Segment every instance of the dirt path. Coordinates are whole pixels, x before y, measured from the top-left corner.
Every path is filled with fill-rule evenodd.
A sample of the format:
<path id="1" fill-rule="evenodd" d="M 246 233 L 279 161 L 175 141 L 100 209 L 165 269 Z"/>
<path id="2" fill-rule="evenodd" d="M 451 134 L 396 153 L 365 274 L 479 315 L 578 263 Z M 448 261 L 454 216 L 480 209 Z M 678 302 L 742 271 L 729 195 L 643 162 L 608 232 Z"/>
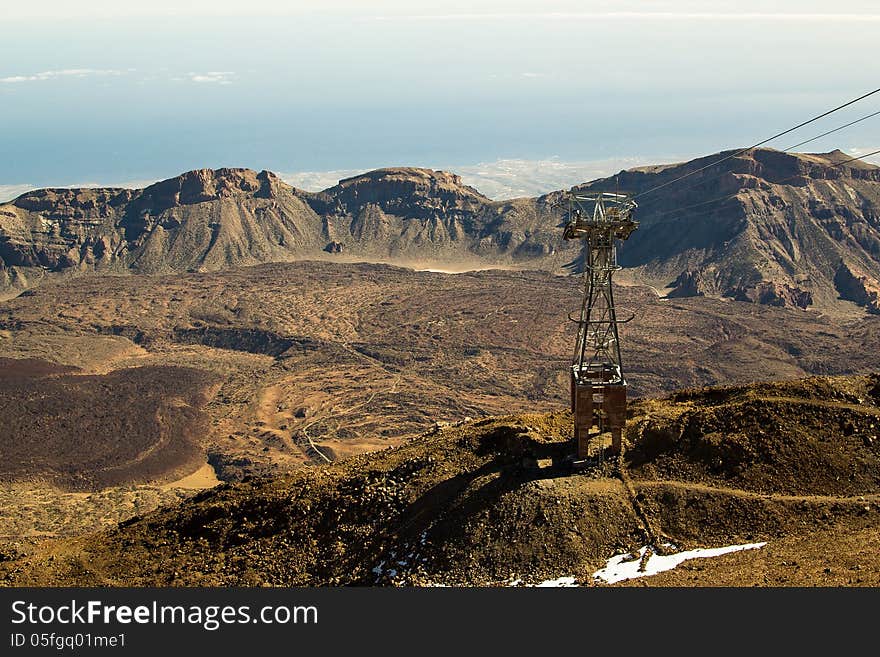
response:
<path id="1" fill-rule="evenodd" d="M 799 405 L 816 406 L 827 408 L 837 409 L 841 408 L 858 412 L 870 414 L 880 417 L 880 407 L 870 405 L 836 401 L 830 401 L 819 399 L 810 399 L 780 396 L 762 396 L 760 400 L 771 402 L 785 402 Z"/>
<path id="2" fill-rule="evenodd" d="M 301 389 L 296 376 L 285 376 L 262 388 L 257 394 L 253 411 L 253 421 L 256 431 L 273 436 L 289 453 L 302 455 L 306 460 L 315 463 L 329 463 L 335 461 L 335 455 L 317 442 L 309 430 L 316 425 L 336 422 L 338 429 L 345 417 L 352 418 L 371 404 L 380 393 L 395 393 L 404 377 L 404 372 L 393 373 L 380 361 L 359 351 L 340 338 L 340 346 L 371 369 L 381 374 L 383 378 L 392 379 L 389 383 L 375 384 L 367 398 L 349 405 L 341 406 L 335 403 L 336 397 L 329 393 L 319 390 L 310 391 L 294 400 L 289 391 Z M 339 438 L 344 453 L 347 439 Z M 385 445 L 374 445 L 370 442 L 370 448 L 378 448 Z M 321 442 L 332 439 L 324 437 Z"/>
<path id="3" fill-rule="evenodd" d="M 686 482 L 675 480 L 643 480 L 637 479 L 632 481 L 634 488 L 669 487 L 684 490 L 727 495 L 743 499 L 766 499 L 783 502 L 811 502 L 824 504 L 845 503 L 862 503 L 871 502 L 880 503 L 880 494 L 871 493 L 851 496 L 817 495 L 797 495 L 774 493 L 763 493 L 735 488 L 711 486 L 703 484 Z"/>
<path id="4" fill-rule="evenodd" d="M 285 381 L 281 381 L 265 387 L 258 394 L 254 415 L 256 424 L 261 432 L 273 435 L 291 453 L 302 454 L 307 460 L 321 462 L 332 461 L 316 447 L 309 436 L 305 445 L 300 445 L 292 438 L 291 425 L 296 424 L 295 412 L 282 403 Z M 329 406 L 329 399 L 310 399 L 309 408 L 314 412 L 320 413 Z"/>

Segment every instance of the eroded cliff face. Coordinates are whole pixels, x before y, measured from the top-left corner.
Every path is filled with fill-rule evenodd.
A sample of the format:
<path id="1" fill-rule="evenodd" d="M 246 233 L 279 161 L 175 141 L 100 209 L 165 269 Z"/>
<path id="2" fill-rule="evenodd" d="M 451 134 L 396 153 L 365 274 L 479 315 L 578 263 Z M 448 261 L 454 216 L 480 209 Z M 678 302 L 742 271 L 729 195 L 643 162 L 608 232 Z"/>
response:
<path id="1" fill-rule="evenodd" d="M 111 189 L 47 189 L 28 193 L 0 207 L 0 272 L 9 287 L 26 287 L 33 278 L 87 271 L 104 271 L 149 273 L 221 268 L 289 258 L 291 253 L 304 254 L 324 243 L 320 235 L 320 221 L 308 205 L 273 174 L 242 169 L 205 170 L 192 171 L 141 190 Z"/>
<path id="2" fill-rule="evenodd" d="M 556 254 L 559 235 L 553 230 L 553 218 L 544 206 L 531 199 L 494 202 L 463 183 L 459 176 L 448 172 L 416 168 L 392 168 L 373 171 L 340 181 L 338 185 L 316 194 L 300 193 L 313 209 L 324 218 L 328 238 L 342 245 L 343 252 L 416 261 L 428 258 L 485 258 L 493 262 L 511 263 L 518 260 L 550 256 Z M 560 263 L 538 263 L 538 268 L 553 268 Z"/>
<path id="3" fill-rule="evenodd" d="M 113 189 L 39 189 L 0 207 L 0 286 L 8 296 L 49 276 L 91 271 L 158 273 L 194 270 L 210 271 L 245 265 L 341 254 L 348 258 L 385 259 L 404 262 L 484 259 L 505 264 L 555 254 L 553 219 L 530 198 L 496 203 L 464 184 L 457 175 L 426 169 L 401 168 L 378 170 L 343 181 L 317 195 L 295 189 L 271 173 L 241 169 L 195 170 L 139 190 Z"/>
<path id="4" fill-rule="evenodd" d="M 418 256 L 420 249 L 426 252 L 447 247 L 467 249 L 476 219 L 492 201 L 462 183 L 458 176 L 445 172 L 414 168 L 394 168 L 373 171 L 340 181 L 338 185 L 317 194 L 301 194 L 311 207 L 324 218 L 327 229 L 327 237 L 339 242 L 348 253 L 364 252 L 379 255 L 401 254 Z M 414 249 L 417 253 L 406 253 Z"/>
<path id="5" fill-rule="evenodd" d="M 638 195 L 640 228 L 620 250 L 621 264 L 633 272 L 666 287 L 670 296 L 721 296 L 743 301 L 805 308 L 812 305 L 834 303 L 839 294 L 834 280 L 841 259 L 846 259 L 871 278 L 880 274 L 880 168 L 854 161 L 832 169 L 828 166 L 850 158 L 840 151 L 817 155 L 791 154 L 758 148 L 656 191 L 647 191 L 717 160 L 718 155 L 678 165 L 643 168 L 622 172 L 615 178 L 586 184 L 586 190 L 614 185 Z"/>
<path id="6" fill-rule="evenodd" d="M 448 172 L 417 168 L 387 168 L 373 171 L 339 181 L 339 184 L 320 193 L 307 196 L 313 206 L 321 214 L 356 217 L 368 207 L 376 208 L 385 214 L 403 218 L 424 220 L 453 216 L 472 217 L 480 213 L 492 201 L 471 187 L 464 185 L 459 176 Z"/>
<path id="7" fill-rule="evenodd" d="M 0 206 L 0 260 L 5 267 L 39 267 L 55 271 L 73 266 L 84 260 L 95 261 L 110 257 L 119 245 L 118 235 L 115 226 L 120 210 L 130 199 L 132 191 L 107 189 L 85 190 L 58 190 L 48 189 L 34 191 L 20 197 L 12 203 Z"/>
<path id="8" fill-rule="evenodd" d="M 561 240 L 561 214 L 551 207 L 560 194 L 493 202 L 449 172 L 413 168 L 380 169 L 350 178 L 318 194 L 289 187 L 271 172 L 242 169 L 196 170 L 142 189 L 53 189 L 30 192 L 0 207 L 0 288 L 6 296 L 58 275 L 90 271 L 150 273 L 220 269 L 263 262 L 339 257 L 400 263 L 463 261 L 561 271 L 579 271 L 581 244 Z M 707 295 L 765 304 L 805 308 L 837 303 L 841 298 L 872 308 L 871 287 L 880 279 L 880 168 L 857 161 L 831 167 L 848 159 L 843 152 L 809 155 L 759 149 L 737 156 L 656 191 L 648 191 L 718 160 L 719 154 L 681 164 L 637 168 L 577 187 L 584 190 L 619 189 L 637 195 L 640 227 L 620 249 L 620 262 L 635 277 L 677 296 Z M 844 261 L 852 275 L 839 272 Z"/>
<path id="9" fill-rule="evenodd" d="M 845 262 L 841 262 L 835 274 L 834 283 L 841 298 L 851 301 L 863 306 L 870 312 L 874 314 L 880 314 L 880 280 L 875 276 L 869 274 Z"/>

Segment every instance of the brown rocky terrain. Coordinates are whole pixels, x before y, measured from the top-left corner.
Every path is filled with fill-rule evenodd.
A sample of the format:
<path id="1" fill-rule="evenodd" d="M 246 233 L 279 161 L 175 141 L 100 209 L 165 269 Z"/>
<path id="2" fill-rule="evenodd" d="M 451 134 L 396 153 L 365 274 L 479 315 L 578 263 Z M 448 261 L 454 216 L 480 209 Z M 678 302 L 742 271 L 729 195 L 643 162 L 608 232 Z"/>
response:
<path id="1" fill-rule="evenodd" d="M 578 245 L 561 241 L 554 196 L 492 202 L 451 174 L 421 169 L 385 169 L 350 178 L 317 195 L 290 188 L 270 173 L 233 169 L 195 171 L 141 190 L 39 190 L 0 207 L 0 412 L 8 443 L 0 451 L 0 553 L 8 583 L 489 583 L 554 576 L 551 559 L 581 578 L 615 551 L 664 535 L 685 547 L 774 538 L 766 553 L 789 564 L 798 551 L 808 556 L 797 574 L 749 554 L 754 583 L 876 583 L 874 562 L 843 564 L 829 577 L 810 536 L 868 545 L 877 540 L 874 522 L 876 384 L 865 378 L 754 385 L 747 388 L 688 392 L 654 402 L 646 398 L 698 386 L 880 371 L 876 236 L 878 168 L 856 163 L 829 169 L 842 153 L 806 156 L 760 150 L 695 176 L 661 196 L 639 198 L 640 228 L 623 248 L 618 303 L 634 320 L 622 328 L 626 370 L 635 404 L 627 462 L 572 478 L 560 460 L 568 430 L 567 403 L 566 367 L 575 335 L 565 313 L 579 303 Z M 175 549 L 179 577 L 146 560 L 147 573 L 111 556 L 105 539 L 84 535 L 122 522 L 137 534 L 147 521 L 164 543 L 118 533 L 134 551 Z M 585 187 L 618 186 L 638 194 L 707 162 L 632 170 Z M 447 505 L 437 544 L 422 555 L 431 566 L 408 573 L 387 561 L 425 539 L 423 520 Z M 399 452 L 408 460 L 447 458 L 451 463 L 409 487 L 410 464 L 393 460 Z M 707 578 L 688 568 L 663 575 L 665 581 L 728 582 L 738 566 Z M 269 522 L 262 508 L 295 518 L 305 548 Z M 228 482 L 219 492 L 139 521 L 133 519 L 217 484 Z M 499 267 L 454 275 L 349 261 L 383 261 L 455 271 Z M 213 531 L 199 509 L 218 500 L 227 516 Z M 320 510 L 303 519 L 289 487 L 304 480 L 306 507 Z M 246 561 L 283 548 L 292 550 L 291 562 Z M 197 547 L 176 528 L 189 509 L 198 509 L 189 525 Z M 542 524 L 553 539 L 542 547 L 526 534 Z M 324 567 L 304 555 L 316 545 L 318 556 L 343 564 Z M 368 527 L 367 508 L 376 508 L 376 534 Z M 542 468 L 520 467 L 540 457 Z M 586 509 L 577 519 L 564 509 Z"/>
<path id="2" fill-rule="evenodd" d="M 161 273 L 220 270 L 258 263 L 322 258 L 340 261 L 380 261 L 412 266 L 448 268 L 513 267 L 560 272 L 578 269 L 578 244 L 559 240 L 560 211 L 551 207 L 560 194 L 494 202 L 464 184 L 455 174 L 425 169 L 399 168 L 373 171 L 346 180 L 318 194 L 290 188 L 271 173 L 240 169 L 196 170 L 140 190 L 111 189 L 37 190 L 0 206 L 0 293 L 9 297 L 46 279 L 94 271 L 109 273 Z M 579 186 L 583 189 L 621 189 L 637 195 L 640 228 L 620 251 L 629 279 L 647 283 L 676 297 L 704 295 L 772 305 L 834 309 L 842 298 L 876 312 L 880 278 L 880 168 L 857 161 L 834 167 L 848 158 L 839 151 L 823 154 L 793 154 L 757 148 L 655 192 L 648 191 L 720 158 L 715 155 L 680 164 L 637 168 Z"/>
<path id="3" fill-rule="evenodd" d="M 0 306 L 0 353 L 15 358 L 42 358 L 100 373 L 133 365 L 185 365 L 212 372 L 224 382 L 208 408 L 227 446 L 243 439 L 251 452 L 267 448 L 266 455 L 303 455 L 288 439 L 303 440 L 301 429 L 328 450 L 346 453 L 349 445 L 373 435 L 395 439 L 418 434 L 436 421 L 451 421 L 515 408 L 523 411 L 565 403 L 565 368 L 574 336 L 564 311 L 579 303 L 580 279 L 541 272 L 490 271 L 448 275 L 378 265 L 299 262 L 217 272 L 162 276 L 85 277 L 37 288 Z M 875 347 L 880 321 L 872 316 L 843 321 L 816 313 L 704 298 L 662 300 L 645 287 L 621 287 L 617 301 L 637 316 L 621 330 L 632 395 L 652 395 L 694 385 L 864 371 L 880 367 Z"/>
<path id="4" fill-rule="evenodd" d="M 195 586 L 199 585 L 498 584 L 571 576 L 584 585 L 597 584 L 592 574 L 612 556 L 650 543 L 663 552 L 757 541 L 768 541 L 766 548 L 684 564 L 680 569 L 635 581 L 639 584 L 879 585 L 880 565 L 876 550 L 880 507 L 880 380 L 876 375 L 683 391 L 670 397 L 638 402 L 631 407 L 624 457 L 573 472 L 568 461 L 571 416 L 566 412 L 488 418 L 428 432 L 397 447 L 272 479 L 230 484 L 92 536 L 35 546 L 28 554 L 9 554 L 0 565 L 0 580 L 9 585 Z M 853 554 L 836 547 L 857 545 Z"/>
<path id="5" fill-rule="evenodd" d="M 139 421 L 145 446 L 159 434 L 152 412 L 168 407 L 175 413 L 200 409 L 190 424 L 168 424 L 187 434 L 187 449 L 163 471 L 129 478 L 108 489 L 92 481 L 91 501 L 72 495 L 69 482 L 56 474 L 0 482 L 0 537 L 80 533 L 143 512 L 179 495 L 160 488 L 208 463 L 221 480 L 236 481 L 251 476 L 275 476 L 399 444 L 440 424 L 510 413 L 544 412 L 566 407 L 566 369 L 575 330 L 564 314 L 579 303 L 580 279 L 538 271 L 487 271 L 450 275 L 381 265 L 302 262 L 172 275 L 83 276 L 42 285 L 0 305 L 0 352 L 6 372 L 26 358 L 78 369 L 52 373 L 50 404 L 26 404 L 38 382 L 5 390 L 2 401 L 18 434 L 42 441 L 62 421 L 75 440 L 118 440 L 125 422 Z M 880 318 L 869 315 L 848 318 L 809 311 L 700 297 L 663 300 L 648 288 L 631 286 L 617 289 L 618 303 L 636 315 L 622 330 L 627 374 L 633 396 L 653 396 L 692 386 L 880 370 Z M 207 402 L 178 404 L 205 389 Z M 22 459 L 1 466 L 18 471 Z"/>

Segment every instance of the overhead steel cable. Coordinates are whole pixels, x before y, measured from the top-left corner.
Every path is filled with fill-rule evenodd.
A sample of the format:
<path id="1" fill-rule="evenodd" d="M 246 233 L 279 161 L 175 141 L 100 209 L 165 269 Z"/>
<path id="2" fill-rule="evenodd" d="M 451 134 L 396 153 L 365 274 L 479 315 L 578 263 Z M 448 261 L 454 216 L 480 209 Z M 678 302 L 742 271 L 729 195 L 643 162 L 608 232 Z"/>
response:
<path id="1" fill-rule="evenodd" d="M 765 139 L 749 147 L 737 151 L 697 169 L 672 180 L 639 193 L 632 198 L 638 198 L 645 195 L 666 187 L 679 181 L 694 175 L 720 163 L 726 161 L 767 143 L 827 116 L 833 113 L 880 92 L 879 88 L 862 95 L 799 124 Z"/>
<path id="2" fill-rule="evenodd" d="M 827 131 L 821 134 L 784 149 L 782 152 L 788 152 L 798 147 L 834 133 L 880 114 L 880 110 L 872 113 Z M 685 191 L 718 179 L 730 172 L 728 169 L 717 174 L 686 186 L 680 189 L 679 192 Z M 695 206 L 686 206 L 690 208 Z M 702 205 L 702 203 L 695 205 Z"/>
<path id="3" fill-rule="evenodd" d="M 811 142 L 856 124 L 880 114 L 880 110 L 879 110 L 872 113 L 828 131 L 816 136 L 784 149 L 784 152 L 787 152 Z"/>
<path id="4" fill-rule="evenodd" d="M 653 213 L 650 215 L 653 217 L 668 215 L 673 215 L 698 207 L 730 198 L 736 197 L 740 192 L 737 192 L 680 208 L 663 212 Z M 832 169 L 854 161 L 880 154 L 880 149 L 875 151 L 857 156 L 837 163 L 826 165 L 818 165 L 824 168 Z M 789 180 L 799 177 L 802 174 L 796 174 L 780 180 L 776 184 L 781 184 Z"/>

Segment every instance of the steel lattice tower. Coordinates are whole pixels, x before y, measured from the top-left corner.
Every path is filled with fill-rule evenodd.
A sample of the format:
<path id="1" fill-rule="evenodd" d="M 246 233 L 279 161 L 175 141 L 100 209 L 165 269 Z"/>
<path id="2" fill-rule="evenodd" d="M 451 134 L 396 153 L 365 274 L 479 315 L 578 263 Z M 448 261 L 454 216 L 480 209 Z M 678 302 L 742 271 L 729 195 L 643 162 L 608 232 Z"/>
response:
<path id="1" fill-rule="evenodd" d="M 618 319 L 613 297 L 612 276 L 621 267 L 617 264 L 616 241 L 625 241 L 638 226 L 631 216 L 637 204 L 627 195 L 604 192 L 573 192 L 568 194 L 568 219 L 563 236 L 565 240 L 584 239 L 584 294 L 579 318 L 569 317 L 578 323 L 576 347 L 571 366 L 571 407 L 575 418 L 574 427 L 578 458 L 587 459 L 591 436 L 610 431 L 612 439 L 612 451 L 620 453 L 626 416 L 627 385 L 623 372 L 617 324 L 625 322 Z"/>

